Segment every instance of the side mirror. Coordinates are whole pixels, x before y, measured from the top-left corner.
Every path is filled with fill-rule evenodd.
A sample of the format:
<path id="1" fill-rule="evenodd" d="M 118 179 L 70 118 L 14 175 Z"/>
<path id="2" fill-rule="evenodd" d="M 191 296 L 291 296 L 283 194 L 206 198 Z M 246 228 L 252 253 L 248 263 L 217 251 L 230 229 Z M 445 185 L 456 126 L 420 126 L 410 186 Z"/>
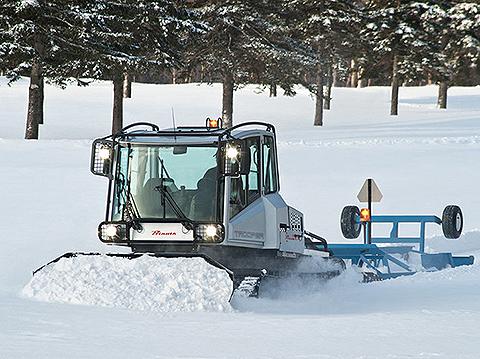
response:
<path id="1" fill-rule="evenodd" d="M 113 141 L 100 139 L 94 141 L 92 145 L 91 162 L 91 172 L 96 175 L 107 177 L 111 179 L 112 177 L 113 153 Z"/>
<path id="2" fill-rule="evenodd" d="M 224 143 L 221 149 L 220 155 L 218 158 L 219 163 L 218 164 L 221 173 L 225 176 L 232 176 L 234 177 L 242 175 L 247 175 L 250 170 L 251 160 L 251 156 L 249 148 L 246 145 L 245 141 L 239 140 L 232 140 Z"/>

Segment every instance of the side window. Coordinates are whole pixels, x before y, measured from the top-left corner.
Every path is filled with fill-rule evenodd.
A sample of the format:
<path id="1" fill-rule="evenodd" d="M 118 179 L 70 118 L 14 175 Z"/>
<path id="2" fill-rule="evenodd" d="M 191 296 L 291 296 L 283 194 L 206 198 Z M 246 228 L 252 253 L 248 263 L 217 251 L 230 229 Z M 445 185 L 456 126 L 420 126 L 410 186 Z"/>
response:
<path id="1" fill-rule="evenodd" d="M 269 136 L 265 136 L 263 146 L 263 176 L 264 192 L 265 194 L 277 192 L 278 190 L 278 183 L 276 167 L 276 161 L 275 146 L 273 137 Z"/>
<path id="2" fill-rule="evenodd" d="M 259 166 L 260 154 L 260 138 L 252 138 L 247 140 L 247 145 L 250 151 L 251 160 L 250 169 L 248 176 L 244 176 L 246 183 L 246 188 L 248 192 L 246 198 L 246 203 L 249 204 L 251 203 L 260 196 L 260 170 Z"/>
<path id="3" fill-rule="evenodd" d="M 251 159 L 250 170 L 248 175 L 243 175 L 237 178 L 232 178 L 232 185 L 230 202 L 231 206 L 231 217 L 235 216 L 237 213 L 260 197 L 260 169 L 259 165 L 260 159 L 260 139 L 256 137 L 246 139 L 247 148 L 249 148 Z"/>

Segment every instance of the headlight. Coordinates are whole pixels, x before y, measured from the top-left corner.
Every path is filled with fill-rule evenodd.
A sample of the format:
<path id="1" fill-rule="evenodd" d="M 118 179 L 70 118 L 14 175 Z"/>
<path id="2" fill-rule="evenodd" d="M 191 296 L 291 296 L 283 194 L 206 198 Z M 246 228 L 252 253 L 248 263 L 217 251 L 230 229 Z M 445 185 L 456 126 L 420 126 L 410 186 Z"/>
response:
<path id="1" fill-rule="evenodd" d="M 93 174 L 107 177 L 111 178 L 111 168 L 113 156 L 113 145 L 112 141 L 100 139 L 94 141 L 92 145 L 91 170 Z"/>
<path id="2" fill-rule="evenodd" d="M 100 147 L 98 151 L 98 155 L 101 160 L 106 160 L 110 158 L 110 149 L 106 147 Z"/>
<path id="3" fill-rule="evenodd" d="M 225 173 L 235 173 L 239 171 L 240 158 L 240 150 L 234 145 L 227 145 L 226 149 L 225 150 Z"/>
<path id="4" fill-rule="evenodd" d="M 233 161 L 237 160 L 237 159 L 239 155 L 239 150 L 236 148 L 238 147 L 228 146 L 226 150 L 226 155 L 228 159 Z"/>
<path id="5" fill-rule="evenodd" d="M 127 240 L 127 224 L 123 222 L 102 222 L 99 227 L 98 232 L 99 239 L 103 242 L 121 242 Z"/>
<path id="6" fill-rule="evenodd" d="M 222 242 L 224 238 L 224 230 L 223 225 L 219 224 L 200 224 L 195 227 L 195 233 L 194 235 L 196 240 L 202 242 L 211 243 L 215 243 Z"/>
<path id="7" fill-rule="evenodd" d="M 215 237 L 217 234 L 217 227 L 212 225 L 208 225 L 205 229 L 205 233 L 206 237 Z"/>
<path id="8" fill-rule="evenodd" d="M 105 227 L 105 235 L 108 237 L 112 237 L 112 238 L 116 236 L 118 231 L 117 229 L 117 225 L 111 224 L 110 224 Z"/>

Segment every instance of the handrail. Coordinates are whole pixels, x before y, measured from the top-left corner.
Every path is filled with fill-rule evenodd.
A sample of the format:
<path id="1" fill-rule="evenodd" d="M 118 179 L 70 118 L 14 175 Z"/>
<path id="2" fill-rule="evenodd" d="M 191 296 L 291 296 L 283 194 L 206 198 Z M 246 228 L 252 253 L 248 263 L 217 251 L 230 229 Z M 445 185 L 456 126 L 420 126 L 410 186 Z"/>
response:
<path id="1" fill-rule="evenodd" d="M 159 131 L 159 129 L 160 129 L 158 125 L 147 122 L 138 122 L 131 124 L 124 127 L 115 135 L 127 133 L 126 132 L 126 130 L 138 126 L 146 126 L 151 127 L 153 131 Z"/>
<path id="2" fill-rule="evenodd" d="M 125 127 L 120 131 L 111 137 L 121 137 L 125 135 L 132 136 L 153 137 L 165 135 L 182 137 L 183 136 L 217 136 L 221 140 L 225 136 L 231 136 L 231 132 L 240 128 L 248 126 L 262 126 L 266 127 L 266 130 L 275 134 L 275 128 L 273 125 L 263 122 L 254 121 L 250 122 L 245 122 L 226 129 L 216 129 L 197 126 L 185 127 L 180 126 L 175 129 L 160 130 L 158 126 L 154 124 L 146 122 L 140 122 L 129 125 Z M 138 133 L 129 133 L 125 131 L 137 126 L 150 126 L 154 132 Z"/>
<path id="3" fill-rule="evenodd" d="M 275 129 L 274 125 L 267 123 L 259 121 L 249 121 L 251 122 L 246 122 L 238 124 L 229 128 L 225 129 L 225 133 L 228 133 L 241 127 L 248 126 L 254 126 L 256 125 L 261 126 L 265 126 L 267 129 L 267 131 L 270 131 L 275 134 Z"/>

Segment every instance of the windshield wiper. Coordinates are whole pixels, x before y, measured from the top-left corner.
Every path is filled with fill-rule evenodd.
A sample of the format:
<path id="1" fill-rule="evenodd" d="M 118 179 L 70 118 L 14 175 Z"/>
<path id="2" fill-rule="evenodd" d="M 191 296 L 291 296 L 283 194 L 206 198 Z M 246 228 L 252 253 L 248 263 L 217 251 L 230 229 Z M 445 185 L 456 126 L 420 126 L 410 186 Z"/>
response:
<path id="1" fill-rule="evenodd" d="M 163 183 L 164 179 L 162 179 L 162 185 L 157 186 L 156 185 L 155 190 L 159 191 L 162 195 L 162 197 L 166 199 L 179 219 L 181 220 L 183 225 L 189 230 L 193 230 L 193 224 L 191 220 L 187 217 L 178 204 L 172 196 L 170 192 L 167 191 L 166 187 Z M 162 203 L 163 208 L 165 213 L 165 203 Z"/>
<path id="2" fill-rule="evenodd" d="M 140 215 L 138 209 L 138 208 L 132 195 L 129 189 L 128 191 L 126 205 L 126 207 L 128 214 L 130 218 L 128 218 L 128 222 L 132 224 L 132 228 L 140 232 L 143 228 L 140 223 Z"/>
<path id="3" fill-rule="evenodd" d="M 166 207 L 165 198 L 172 208 L 175 213 L 177 217 L 181 222 L 184 227 L 189 230 L 193 230 L 194 228 L 192 220 L 189 219 L 182 210 L 171 194 L 167 189 L 165 182 L 170 181 L 173 183 L 173 180 L 169 174 L 164 164 L 164 161 L 158 156 L 161 168 L 161 185 L 154 187 L 161 195 L 163 211 L 163 218 L 166 218 Z"/>
<path id="4" fill-rule="evenodd" d="M 140 218 L 140 214 L 139 213 L 138 208 L 133 197 L 130 190 L 130 180 L 125 187 L 125 178 L 122 173 L 121 175 L 122 178 L 119 177 L 117 180 L 121 186 L 118 192 L 117 197 L 118 198 L 122 197 L 124 202 L 124 208 L 122 217 L 125 217 L 125 211 L 128 217 L 123 219 L 132 224 L 132 228 L 136 230 L 143 230 L 139 222 Z"/>

